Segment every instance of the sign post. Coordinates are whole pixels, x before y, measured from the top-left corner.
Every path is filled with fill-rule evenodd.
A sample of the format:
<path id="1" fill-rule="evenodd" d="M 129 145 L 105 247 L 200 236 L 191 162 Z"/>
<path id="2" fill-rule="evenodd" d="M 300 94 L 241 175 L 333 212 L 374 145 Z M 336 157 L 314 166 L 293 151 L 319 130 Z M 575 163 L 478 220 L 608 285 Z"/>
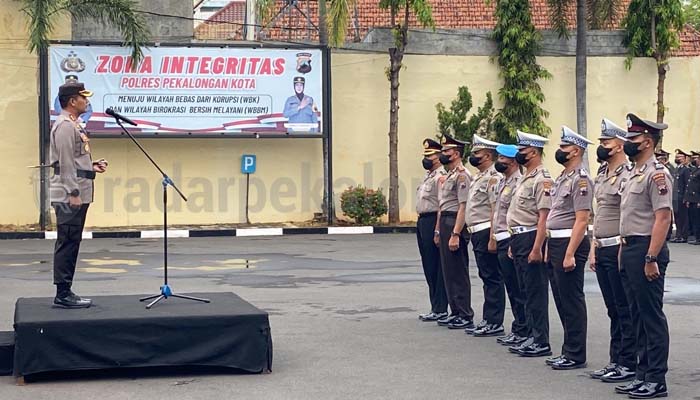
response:
<path id="1" fill-rule="evenodd" d="M 241 161 L 241 172 L 246 175 L 246 208 L 245 206 L 246 223 L 250 225 L 249 212 L 249 192 L 250 178 L 250 174 L 254 173 L 256 169 L 256 155 L 247 154 L 242 156 Z"/>

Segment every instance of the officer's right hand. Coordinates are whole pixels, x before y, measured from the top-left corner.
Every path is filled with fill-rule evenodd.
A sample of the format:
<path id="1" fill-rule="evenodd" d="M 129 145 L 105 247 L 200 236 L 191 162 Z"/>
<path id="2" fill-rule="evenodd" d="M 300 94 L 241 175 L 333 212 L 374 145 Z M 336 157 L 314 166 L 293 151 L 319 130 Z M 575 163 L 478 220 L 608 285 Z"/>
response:
<path id="1" fill-rule="evenodd" d="M 592 245 L 589 259 L 589 269 L 594 272 L 596 272 L 596 260 L 594 248 Z"/>
<path id="2" fill-rule="evenodd" d="M 438 248 L 440 244 L 440 237 L 439 233 L 434 233 L 433 240 L 434 243 Z"/>
<path id="3" fill-rule="evenodd" d="M 541 250 L 539 249 L 533 248 L 528 256 L 528 263 L 531 264 L 541 263 L 543 260 L 543 255 Z"/>
<path id="4" fill-rule="evenodd" d="M 80 196 L 69 196 L 69 204 L 71 208 L 80 208 L 82 204 L 82 202 L 80 198 Z"/>
<path id="5" fill-rule="evenodd" d="M 459 236 L 453 235 L 452 235 L 449 240 L 448 245 L 450 250 L 453 251 L 457 251 L 459 248 L 460 244 L 459 240 Z"/>

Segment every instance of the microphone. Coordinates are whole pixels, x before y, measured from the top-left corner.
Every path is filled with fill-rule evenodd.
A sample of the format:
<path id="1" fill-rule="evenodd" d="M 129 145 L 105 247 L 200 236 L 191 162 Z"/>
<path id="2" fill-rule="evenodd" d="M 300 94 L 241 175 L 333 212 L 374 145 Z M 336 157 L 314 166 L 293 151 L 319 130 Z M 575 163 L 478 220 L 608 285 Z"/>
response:
<path id="1" fill-rule="evenodd" d="M 130 119 L 116 112 L 110 107 L 105 110 L 105 114 L 109 115 L 113 117 L 118 120 L 121 120 L 131 125 L 135 126 L 139 125 Z"/>

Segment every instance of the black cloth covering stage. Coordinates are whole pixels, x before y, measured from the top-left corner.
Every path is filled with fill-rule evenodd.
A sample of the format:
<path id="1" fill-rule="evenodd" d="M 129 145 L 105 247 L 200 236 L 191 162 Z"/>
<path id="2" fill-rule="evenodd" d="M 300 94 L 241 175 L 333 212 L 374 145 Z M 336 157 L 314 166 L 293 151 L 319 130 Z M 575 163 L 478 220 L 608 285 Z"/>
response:
<path id="1" fill-rule="evenodd" d="M 54 309 L 51 298 L 21 298 L 16 302 L 14 372 L 16 377 L 45 372 L 136 367 L 177 366 L 224 367 L 255 373 L 270 372 L 272 363 L 272 343 L 268 314 L 232 293 L 193 293 L 188 295 L 212 299 L 210 304 L 175 298 L 165 299 L 148 311 L 137 295 L 93 297 L 93 307 L 86 309 Z"/>

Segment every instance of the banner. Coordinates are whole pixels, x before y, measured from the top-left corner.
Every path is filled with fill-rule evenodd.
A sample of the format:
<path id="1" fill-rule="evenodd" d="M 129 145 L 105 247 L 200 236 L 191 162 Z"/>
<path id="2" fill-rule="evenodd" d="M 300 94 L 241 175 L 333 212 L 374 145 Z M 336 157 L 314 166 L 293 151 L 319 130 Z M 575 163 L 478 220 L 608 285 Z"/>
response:
<path id="1" fill-rule="evenodd" d="M 89 46 L 53 45 L 50 49 L 50 80 L 52 119 L 61 111 L 58 96 L 59 86 L 71 80 L 78 80 L 95 94 L 90 99 L 90 108 L 81 118 L 91 133 L 110 135 L 120 134 L 120 129 L 104 111 L 109 107 L 139 124 L 132 130 L 138 134 L 156 134 L 160 136 L 190 134 L 194 136 L 251 133 L 306 134 L 321 134 L 323 102 L 322 89 L 322 51 L 317 49 L 274 49 L 195 47 L 154 47 L 144 50 L 144 58 L 133 73 L 129 48 L 112 46 Z"/>

